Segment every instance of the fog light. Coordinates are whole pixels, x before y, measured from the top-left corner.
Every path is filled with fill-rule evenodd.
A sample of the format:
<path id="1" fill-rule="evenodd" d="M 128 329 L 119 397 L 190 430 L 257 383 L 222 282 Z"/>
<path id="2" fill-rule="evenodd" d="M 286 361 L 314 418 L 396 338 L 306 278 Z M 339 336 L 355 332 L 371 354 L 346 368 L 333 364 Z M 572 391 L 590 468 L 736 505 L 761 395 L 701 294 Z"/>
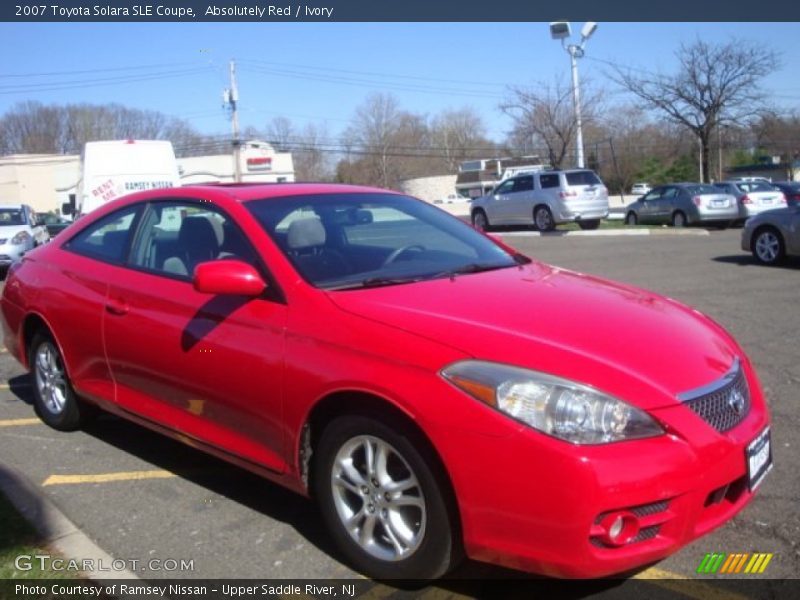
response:
<path id="1" fill-rule="evenodd" d="M 603 534 L 600 539 L 606 544 L 613 546 L 621 546 L 630 542 L 638 535 L 640 528 L 639 520 L 633 513 L 626 511 L 617 511 L 605 515 L 599 524 L 603 530 Z"/>

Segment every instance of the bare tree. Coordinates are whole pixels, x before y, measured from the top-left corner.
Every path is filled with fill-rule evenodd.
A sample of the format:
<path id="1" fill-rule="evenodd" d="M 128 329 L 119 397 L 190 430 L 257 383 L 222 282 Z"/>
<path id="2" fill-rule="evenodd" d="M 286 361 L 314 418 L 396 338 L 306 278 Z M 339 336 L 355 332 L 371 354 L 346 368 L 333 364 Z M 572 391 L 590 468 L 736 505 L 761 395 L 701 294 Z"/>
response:
<path id="1" fill-rule="evenodd" d="M 552 167 L 561 167 L 569 151 L 574 145 L 576 126 L 571 88 L 563 83 L 563 79 L 556 79 L 552 85 L 543 83 L 532 89 L 512 86 L 509 90 L 509 98 L 500 105 L 500 109 L 514 120 L 514 124 L 510 137 L 510 143 L 526 152 L 544 153 Z M 591 92 L 589 85 L 584 85 L 581 105 L 583 122 L 588 125 L 593 121 L 599 102 L 599 94 Z"/>
<path id="2" fill-rule="evenodd" d="M 308 123 L 302 130 L 293 147 L 293 157 L 297 179 L 301 181 L 326 181 L 332 178 L 331 160 L 328 152 L 329 136 L 327 126 L 323 124 Z"/>
<path id="3" fill-rule="evenodd" d="M 281 151 L 286 151 L 295 135 L 294 129 L 290 119 L 281 116 L 273 118 L 268 124 L 266 130 L 267 141 Z"/>
<path id="4" fill-rule="evenodd" d="M 697 139 L 701 154 L 701 180 L 707 179 L 709 172 L 709 153 L 712 131 L 723 122 L 741 125 L 763 110 L 767 94 L 758 82 L 779 65 L 777 54 L 756 44 L 734 39 L 726 43 L 717 45 L 698 40 L 690 45 L 682 45 L 676 53 L 679 63 L 679 71 L 673 75 L 651 74 L 618 67 L 613 78 L 617 83 L 640 99 L 643 107 L 657 111 L 670 121 L 689 129 Z"/>
<path id="5" fill-rule="evenodd" d="M 494 145 L 486 139 L 486 127 L 480 115 L 473 108 L 466 107 L 456 110 L 447 110 L 432 119 L 430 126 L 430 133 L 431 143 L 436 150 L 442 153 L 445 172 L 455 173 L 460 162 L 469 158 L 485 156 L 489 157 L 494 149 Z"/>
<path id="6" fill-rule="evenodd" d="M 370 172 L 366 182 L 389 188 L 393 183 L 390 171 L 392 149 L 397 143 L 396 136 L 401 126 L 402 116 L 396 98 L 390 94 L 376 93 L 368 96 L 365 102 L 356 109 L 356 113 L 344 135 L 350 145 L 358 147 L 363 155 L 363 161 Z"/>

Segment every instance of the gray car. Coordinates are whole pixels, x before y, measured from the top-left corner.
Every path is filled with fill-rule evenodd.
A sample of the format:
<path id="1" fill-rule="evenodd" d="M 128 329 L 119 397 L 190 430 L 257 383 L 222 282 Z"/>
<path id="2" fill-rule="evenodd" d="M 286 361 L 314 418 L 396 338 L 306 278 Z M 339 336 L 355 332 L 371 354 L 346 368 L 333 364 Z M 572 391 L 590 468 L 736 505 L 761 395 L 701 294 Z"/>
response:
<path id="1" fill-rule="evenodd" d="M 670 224 L 676 227 L 681 227 L 697 224 L 714 224 L 726 226 L 736 221 L 740 216 L 735 196 L 723 192 L 710 185 L 697 183 L 676 183 L 657 187 L 626 207 L 625 216 L 625 223 L 629 225 L 644 224 Z"/>
<path id="2" fill-rule="evenodd" d="M 771 184 L 760 181 L 725 181 L 712 184 L 719 190 L 734 195 L 737 199 L 740 220 L 743 222 L 748 218 L 764 211 L 782 207 L 786 205 L 786 199 L 783 193 Z"/>
<path id="3" fill-rule="evenodd" d="M 800 205 L 763 212 L 747 220 L 742 232 L 741 243 L 742 250 L 752 252 L 756 260 L 764 264 L 775 264 L 780 262 L 787 256 L 800 256 Z"/>
<path id="4" fill-rule="evenodd" d="M 490 194 L 473 200 L 471 204 L 472 225 L 481 230 L 486 230 L 495 225 L 534 225 L 541 231 L 551 231 L 558 223 L 577 222 L 582 229 L 596 229 L 609 212 L 607 188 L 594 171 L 583 169 L 569 170 L 551 170 L 517 175 L 502 182 Z"/>

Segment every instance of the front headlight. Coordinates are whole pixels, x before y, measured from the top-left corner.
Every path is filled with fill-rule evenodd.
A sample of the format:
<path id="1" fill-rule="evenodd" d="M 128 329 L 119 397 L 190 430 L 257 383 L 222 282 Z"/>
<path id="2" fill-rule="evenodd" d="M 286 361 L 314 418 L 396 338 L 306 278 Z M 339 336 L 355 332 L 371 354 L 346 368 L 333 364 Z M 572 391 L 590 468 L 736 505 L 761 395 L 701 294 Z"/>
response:
<path id="1" fill-rule="evenodd" d="M 11 238 L 10 242 L 14 245 L 19 245 L 26 244 L 31 238 L 30 234 L 26 231 L 20 231 L 15 235 Z"/>
<path id="2" fill-rule="evenodd" d="M 663 435 L 664 430 L 644 411 L 592 388 L 572 381 L 528 369 L 475 360 L 466 360 L 451 365 L 442 370 L 443 377 L 462 391 L 525 424 L 544 433 L 575 444 L 598 444 Z"/>

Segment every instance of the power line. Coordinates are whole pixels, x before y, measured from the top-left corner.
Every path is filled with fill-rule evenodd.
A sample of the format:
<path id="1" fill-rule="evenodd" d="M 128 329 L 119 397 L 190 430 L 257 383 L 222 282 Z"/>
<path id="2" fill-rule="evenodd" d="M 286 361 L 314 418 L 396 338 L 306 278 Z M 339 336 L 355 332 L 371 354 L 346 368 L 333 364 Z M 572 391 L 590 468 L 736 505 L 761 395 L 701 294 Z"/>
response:
<path id="1" fill-rule="evenodd" d="M 48 72 L 38 73 L 21 73 L 23 74 L 0 73 L 0 78 L 12 78 L 35 77 L 58 76 L 93 73 L 113 72 L 148 69 L 153 69 L 171 67 L 195 65 L 197 63 L 189 62 L 182 62 L 180 63 L 166 63 L 150 65 L 143 65 L 119 67 L 101 69 L 100 68 L 80 70 Z"/>

